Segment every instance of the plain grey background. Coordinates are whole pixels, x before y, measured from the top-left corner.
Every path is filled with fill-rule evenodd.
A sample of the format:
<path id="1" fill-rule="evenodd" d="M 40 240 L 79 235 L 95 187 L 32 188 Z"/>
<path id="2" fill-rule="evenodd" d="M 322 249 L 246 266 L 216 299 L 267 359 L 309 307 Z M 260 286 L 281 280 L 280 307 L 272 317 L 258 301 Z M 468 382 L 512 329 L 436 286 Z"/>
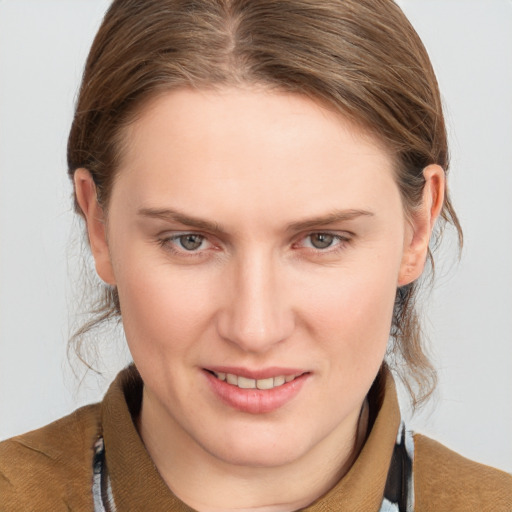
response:
<path id="1" fill-rule="evenodd" d="M 449 240 L 439 268 L 436 287 L 427 300 L 426 330 L 430 336 L 440 379 L 439 390 L 428 408 L 409 422 L 416 430 L 426 433 L 473 459 L 512 471 L 512 273 L 511 269 L 512 235 L 512 2 L 508 0 L 402 0 L 400 4 L 423 39 L 438 74 L 450 132 L 452 163 L 450 181 L 453 198 L 465 232 L 465 249 L 458 265 L 453 237 Z M 74 101 L 85 57 L 108 0 L 0 0 L 0 439 L 44 425 L 85 403 L 99 400 L 112 377 L 127 360 L 126 353 L 102 339 L 105 378 L 89 376 L 80 381 L 74 377 L 66 358 L 66 344 L 70 329 L 68 321 L 80 307 L 76 286 L 81 234 L 71 209 L 71 187 L 66 175 L 65 148 Z"/>

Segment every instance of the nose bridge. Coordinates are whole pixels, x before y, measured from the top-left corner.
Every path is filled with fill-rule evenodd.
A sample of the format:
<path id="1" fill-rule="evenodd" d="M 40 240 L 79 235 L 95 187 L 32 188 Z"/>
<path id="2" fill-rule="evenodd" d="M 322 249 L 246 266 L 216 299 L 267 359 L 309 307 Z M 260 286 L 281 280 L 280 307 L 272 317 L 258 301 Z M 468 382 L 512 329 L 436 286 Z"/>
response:
<path id="1" fill-rule="evenodd" d="M 232 275 L 233 283 L 229 306 L 223 312 L 221 326 L 221 335 L 240 346 L 244 351 L 253 352 L 265 352 L 273 346 L 288 337 L 293 329 L 293 317 L 290 303 L 287 299 L 283 285 L 284 275 L 280 272 L 278 259 L 270 252 L 259 248 L 248 252 L 239 258 L 234 266 Z"/>

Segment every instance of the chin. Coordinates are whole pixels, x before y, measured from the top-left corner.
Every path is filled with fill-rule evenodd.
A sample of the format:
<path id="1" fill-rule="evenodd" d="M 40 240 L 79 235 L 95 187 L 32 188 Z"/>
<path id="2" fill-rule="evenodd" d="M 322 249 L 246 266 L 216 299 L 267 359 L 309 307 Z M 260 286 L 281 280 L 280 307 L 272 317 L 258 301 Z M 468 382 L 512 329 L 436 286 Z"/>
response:
<path id="1" fill-rule="evenodd" d="M 202 444 L 203 448 L 215 458 L 229 464 L 251 467 L 277 467 L 290 464 L 303 457 L 315 445 L 312 441 L 316 436 L 312 433 L 292 431 L 288 428 L 275 430 L 272 426 L 260 424 L 252 427 L 245 425 L 227 429 L 225 437 L 214 443 L 209 440 Z"/>
<path id="2" fill-rule="evenodd" d="M 263 445 L 256 442 L 250 444 L 242 443 L 238 446 L 227 449 L 220 449 L 210 454 L 224 462 L 231 465 L 255 468 L 268 468 L 285 466 L 294 462 L 303 455 L 303 451 L 298 452 L 296 447 L 276 446 Z"/>

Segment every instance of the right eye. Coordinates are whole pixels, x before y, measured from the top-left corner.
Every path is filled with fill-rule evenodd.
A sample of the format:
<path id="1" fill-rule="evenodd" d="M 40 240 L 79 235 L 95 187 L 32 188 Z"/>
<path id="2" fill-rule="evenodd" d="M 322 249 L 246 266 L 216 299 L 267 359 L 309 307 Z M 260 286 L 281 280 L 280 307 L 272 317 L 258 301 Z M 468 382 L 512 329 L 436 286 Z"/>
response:
<path id="1" fill-rule="evenodd" d="M 195 251 L 201 248 L 201 246 L 205 240 L 204 236 L 196 234 L 185 234 L 183 235 L 179 235 L 171 238 L 172 241 L 176 242 L 179 246 L 187 251 Z"/>
<path id="2" fill-rule="evenodd" d="M 205 236 L 197 233 L 180 233 L 163 236 L 159 239 L 159 244 L 165 249 L 177 255 L 199 255 L 211 247 L 211 245 Z"/>

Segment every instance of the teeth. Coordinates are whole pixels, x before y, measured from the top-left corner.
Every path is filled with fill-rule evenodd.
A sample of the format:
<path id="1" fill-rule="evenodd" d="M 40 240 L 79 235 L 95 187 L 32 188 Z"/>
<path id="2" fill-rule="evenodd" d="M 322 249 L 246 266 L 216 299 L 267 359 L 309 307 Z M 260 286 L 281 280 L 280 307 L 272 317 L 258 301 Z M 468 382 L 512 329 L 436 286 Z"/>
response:
<path id="1" fill-rule="evenodd" d="M 256 381 L 255 379 L 251 379 L 240 376 L 238 378 L 238 387 L 244 389 L 251 389 L 256 388 Z"/>
<path id="2" fill-rule="evenodd" d="M 290 380 L 288 381 L 285 380 L 287 379 L 283 376 L 278 376 L 273 379 L 274 382 L 273 383 L 274 387 L 283 385 L 285 382 L 289 382 L 295 378 L 295 376 L 290 376 Z"/>
<path id="3" fill-rule="evenodd" d="M 220 380 L 225 381 L 230 384 L 238 387 L 242 389 L 252 389 L 269 390 L 281 386 L 294 380 L 298 375 L 279 376 L 256 380 L 232 374 L 220 372 L 214 372 L 216 377 Z"/>
<path id="4" fill-rule="evenodd" d="M 274 387 L 274 378 L 266 378 L 268 379 L 263 379 L 257 380 L 256 384 L 258 389 L 264 390 L 271 389 Z"/>

